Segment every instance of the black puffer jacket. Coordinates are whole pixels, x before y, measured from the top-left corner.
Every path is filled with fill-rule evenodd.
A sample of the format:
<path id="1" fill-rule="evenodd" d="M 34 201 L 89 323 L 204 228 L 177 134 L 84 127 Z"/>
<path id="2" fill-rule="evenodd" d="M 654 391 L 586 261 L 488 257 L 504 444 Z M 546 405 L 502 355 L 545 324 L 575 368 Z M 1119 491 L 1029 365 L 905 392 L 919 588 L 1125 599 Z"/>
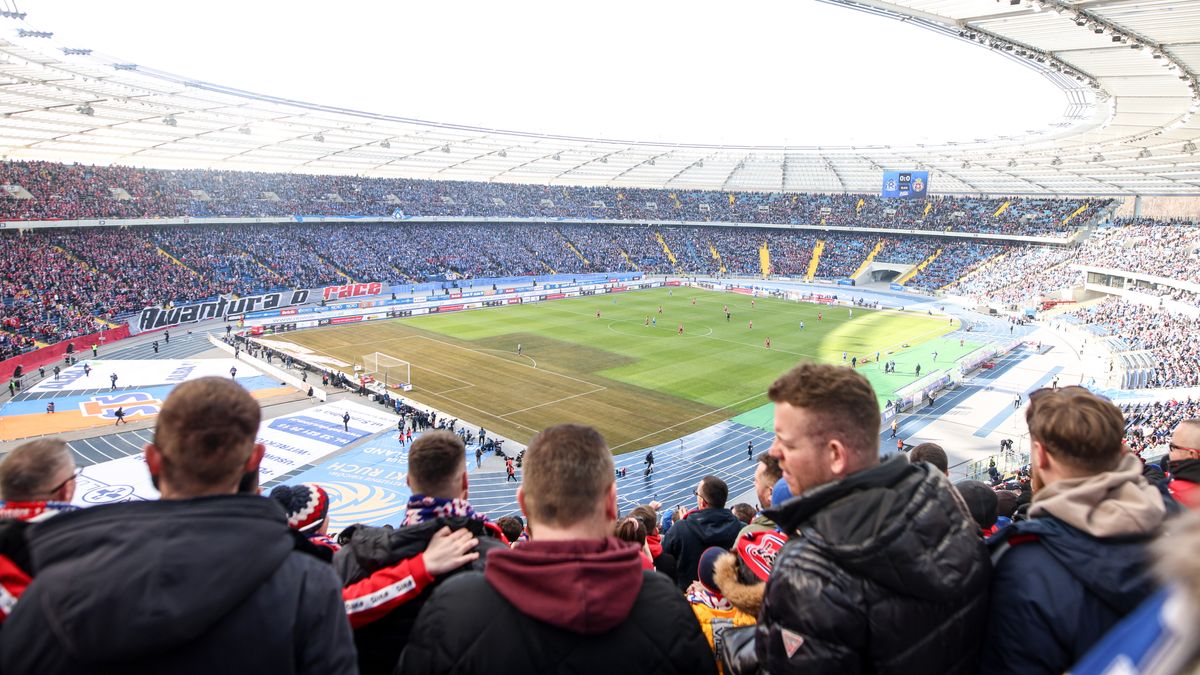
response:
<path id="1" fill-rule="evenodd" d="M 422 553 L 435 533 L 445 525 L 453 530 L 468 529 L 479 539 L 476 550 L 481 556 L 469 565 L 437 578 L 420 596 L 398 607 L 386 616 L 354 631 L 354 639 L 357 649 L 360 675 L 388 674 L 393 671 L 407 642 L 416 617 L 436 586 L 458 572 L 471 570 L 482 571 L 489 551 L 508 548 L 484 522 L 463 517 L 441 518 L 416 525 L 399 528 L 356 526 L 344 532 L 339 539 L 343 547 L 334 557 L 334 565 L 345 586 L 362 580 L 375 571 Z"/>
<path id="2" fill-rule="evenodd" d="M 974 673 L 987 617 L 989 558 L 966 509 L 945 476 L 928 464 L 911 464 L 899 458 L 809 491 L 767 514 L 792 536 L 777 559 L 768 583 L 756 635 L 756 651 L 761 670 L 772 673 Z"/>

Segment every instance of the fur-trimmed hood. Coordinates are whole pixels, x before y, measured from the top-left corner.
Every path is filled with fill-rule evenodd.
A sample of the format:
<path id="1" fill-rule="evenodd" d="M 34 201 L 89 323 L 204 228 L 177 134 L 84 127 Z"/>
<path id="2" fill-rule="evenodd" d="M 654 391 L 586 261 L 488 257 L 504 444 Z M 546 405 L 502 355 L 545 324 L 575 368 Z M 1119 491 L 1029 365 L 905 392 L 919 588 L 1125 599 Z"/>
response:
<path id="1" fill-rule="evenodd" d="M 731 552 L 721 556 L 717 561 L 714 567 L 714 578 L 723 596 L 737 609 L 756 618 L 762 605 L 766 583 L 762 582 L 748 583 L 743 582 L 739 575 L 737 556 Z"/>

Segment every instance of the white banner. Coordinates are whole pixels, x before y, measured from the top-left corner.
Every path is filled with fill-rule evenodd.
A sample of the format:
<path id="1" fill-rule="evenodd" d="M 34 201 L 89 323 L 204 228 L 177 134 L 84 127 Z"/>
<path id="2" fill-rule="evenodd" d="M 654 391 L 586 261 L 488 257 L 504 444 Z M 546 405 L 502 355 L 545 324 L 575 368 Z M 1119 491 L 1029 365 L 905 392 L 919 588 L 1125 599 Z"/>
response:
<path id="1" fill-rule="evenodd" d="M 395 427 L 398 418 L 381 407 L 370 407 L 351 401 L 337 401 L 262 422 L 256 440 L 267 447 L 259 469 L 260 484 L 317 461 L 365 437 Z M 153 484 L 141 453 L 85 467 L 77 481 L 77 488 L 73 503 L 84 506 L 140 499 L 151 500 L 160 498 Z M 343 419 L 348 412 L 350 416 L 348 424 Z"/>
<path id="2" fill-rule="evenodd" d="M 230 358 L 218 359 L 172 360 L 86 360 L 61 371 L 57 378 L 51 375 L 28 390 L 34 393 L 78 391 L 113 387 L 112 375 L 117 374 L 116 387 L 145 387 L 161 385 L 176 385 L 189 380 L 207 376 L 230 377 L 230 369 L 236 367 L 238 379 L 256 376 L 262 373 L 242 361 Z"/>

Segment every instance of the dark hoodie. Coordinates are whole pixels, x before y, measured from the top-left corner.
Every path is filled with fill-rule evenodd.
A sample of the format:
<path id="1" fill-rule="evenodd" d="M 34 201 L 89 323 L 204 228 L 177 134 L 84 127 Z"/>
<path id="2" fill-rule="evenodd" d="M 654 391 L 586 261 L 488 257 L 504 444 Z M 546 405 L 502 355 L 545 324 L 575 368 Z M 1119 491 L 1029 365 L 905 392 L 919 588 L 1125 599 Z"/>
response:
<path id="1" fill-rule="evenodd" d="M 63 514 L 35 527 L 30 535 L 35 578 L 0 634 L 0 669 L 5 673 L 173 673 L 354 673 L 354 649 L 337 579 L 327 562 L 299 549 L 305 547 L 288 528 L 283 511 L 273 501 L 250 495 L 231 495 L 182 500 L 120 503 Z"/>
<path id="2" fill-rule="evenodd" d="M 1105 633 L 1153 593 L 1154 585 L 1149 571 L 1147 546 L 1159 532 L 1167 512 L 1160 492 L 1142 476 L 1139 460 L 1127 455 L 1116 470 L 1082 478 L 1061 480 L 1040 489 L 1034 498 L 1029 520 L 1016 523 L 989 540 L 997 560 L 992 582 L 992 606 L 982 667 L 982 673 L 1062 673 L 1080 659 Z"/>
<path id="3" fill-rule="evenodd" d="M 441 585 L 421 612 L 398 671 L 408 674 L 439 673 L 592 673 L 631 675 L 638 673 L 715 674 L 713 657 L 688 605 L 665 576 L 642 569 L 639 548 L 610 537 L 603 540 L 527 542 L 512 550 L 492 552 L 485 573 L 465 572 Z"/>
<path id="4" fill-rule="evenodd" d="M 927 463 L 910 464 L 901 456 L 836 482 L 809 490 L 767 513 L 791 537 L 776 560 L 767 584 L 755 640 L 759 664 L 766 673 L 973 673 L 977 665 L 980 638 L 986 619 L 987 553 L 960 498 L 942 473 Z"/>
<path id="5" fill-rule="evenodd" d="M 698 567 L 701 554 L 708 548 L 714 546 L 726 549 L 732 548 L 740 531 L 745 524 L 725 508 L 707 508 L 689 512 L 684 518 L 671 527 L 662 540 L 663 551 L 676 557 L 678 566 L 676 576 L 676 583 L 679 589 L 686 590 L 690 584 L 698 578 Z"/>

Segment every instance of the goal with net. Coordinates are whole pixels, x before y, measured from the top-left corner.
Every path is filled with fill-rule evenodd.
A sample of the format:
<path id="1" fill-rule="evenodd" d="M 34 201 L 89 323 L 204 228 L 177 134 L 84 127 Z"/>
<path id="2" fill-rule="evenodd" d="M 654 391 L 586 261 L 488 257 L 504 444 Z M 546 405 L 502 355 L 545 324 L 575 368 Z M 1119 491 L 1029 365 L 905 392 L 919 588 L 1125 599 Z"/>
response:
<path id="1" fill-rule="evenodd" d="M 375 352 L 363 356 L 363 374 L 372 378 L 387 387 L 411 391 L 411 363 L 380 352 Z"/>

